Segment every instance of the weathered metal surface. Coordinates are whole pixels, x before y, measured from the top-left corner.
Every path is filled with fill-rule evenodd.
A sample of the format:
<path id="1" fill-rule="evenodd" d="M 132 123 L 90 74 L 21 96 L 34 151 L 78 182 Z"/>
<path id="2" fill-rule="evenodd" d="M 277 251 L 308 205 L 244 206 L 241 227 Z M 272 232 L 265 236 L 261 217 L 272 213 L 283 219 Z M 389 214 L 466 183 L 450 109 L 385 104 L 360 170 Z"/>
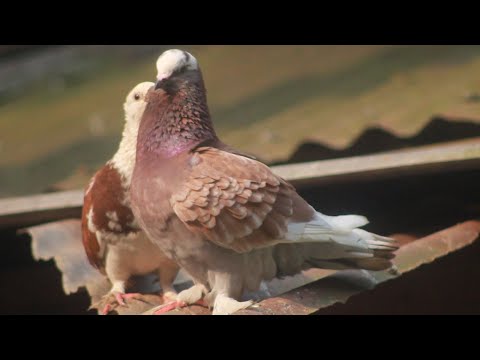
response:
<path id="1" fill-rule="evenodd" d="M 68 219 L 60 221 L 35 226 L 22 230 L 28 233 L 32 240 L 31 244 L 32 254 L 35 260 L 54 260 L 56 266 L 62 274 L 62 285 L 66 295 L 77 292 L 80 288 L 86 288 L 90 296 L 92 305 L 96 303 L 112 288 L 110 282 L 90 265 L 84 251 L 81 238 L 81 228 L 79 219 Z M 161 290 L 155 274 L 135 277 L 132 282 L 131 291 L 147 294 L 141 301 L 129 300 L 129 307 L 122 307 L 115 310 L 120 314 L 140 314 L 163 302 L 160 295 Z M 334 271 L 327 270 L 312 269 L 296 276 L 283 279 L 276 279 L 268 283 L 266 292 L 247 294 L 246 298 L 260 301 L 267 297 L 278 295 L 329 275 Z M 178 291 L 192 285 L 188 275 L 181 271 L 175 282 Z"/>
<path id="2" fill-rule="evenodd" d="M 423 264 L 428 264 L 438 258 L 465 247 L 473 243 L 479 237 L 480 231 L 480 221 L 472 220 L 457 225 L 425 237 L 420 240 L 414 241 L 403 247 L 397 250 L 395 261 L 401 273 L 405 273 L 414 269 Z"/>
<path id="3" fill-rule="evenodd" d="M 380 283 L 396 277 L 384 272 L 372 272 L 352 270 L 338 272 L 331 270 L 312 269 L 294 277 L 273 280 L 267 284 L 268 293 L 258 292 L 245 297 L 258 301 L 254 306 L 236 314 L 251 315 L 310 314 L 338 302 L 345 302 L 353 295 L 372 288 Z M 28 228 L 27 232 L 32 236 L 32 252 L 35 260 L 47 260 L 54 259 L 56 265 L 62 274 L 62 284 L 66 294 L 73 293 L 85 286 L 94 304 L 111 288 L 109 281 L 89 264 L 81 243 L 80 222 L 77 218 Z M 469 221 L 420 239 L 409 238 L 397 252 L 395 262 L 401 274 L 411 271 L 440 257 L 462 248 L 474 242 L 480 232 L 480 221 Z M 162 303 L 163 299 L 159 296 L 160 288 L 154 275 L 135 278 L 133 290 L 147 294 L 141 301 L 130 300 L 128 307 L 120 307 L 115 310 L 121 315 L 136 314 L 148 314 L 152 308 Z M 208 309 L 198 306 L 193 306 L 185 309 L 172 311 L 168 315 L 205 315 L 210 314 Z M 185 276 L 176 280 L 177 289 L 181 290 L 191 284 Z"/>
<path id="4" fill-rule="evenodd" d="M 234 315 L 309 315 L 321 309 L 339 302 L 343 303 L 356 294 L 373 288 L 380 283 L 393 279 L 397 277 L 386 272 L 372 272 L 361 270 L 336 271 L 332 275 L 287 292 L 282 295 L 263 300 L 248 309 L 239 311 Z M 395 263 L 401 275 L 431 262 L 438 258 L 465 247 L 471 244 L 478 238 L 480 231 L 480 221 L 468 221 L 414 241 L 405 243 L 397 252 Z M 205 315 L 210 313 L 204 308 L 197 306 L 186 309 L 176 310 L 169 313 L 178 315 L 197 314 Z"/>
<path id="5" fill-rule="evenodd" d="M 111 289 L 111 284 L 106 277 L 90 265 L 83 248 L 81 236 L 81 224 L 79 219 L 69 219 L 61 221 L 31 227 L 21 231 L 27 232 L 31 238 L 31 248 L 34 259 L 47 261 L 53 259 L 62 276 L 62 285 L 66 295 L 77 292 L 80 288 L 86 288 L 91 298 L 91 305 L 96 303 Z M 155 274 L 135 278 L 132 282 L 131 291 L 146 294 L 141 301 L 129 301 L 129 307 L 120 307 L 115 310 L 120 314 L 139 314 L 163 302 L 162 298 L 158 295 L 161 290 Z M 184 272 L 180 272 L 175 282 L 179 290 L 191 285 L 190 279 Z"/>
<path id="6" fill-rule="evenodd" d="M 237 312 L 236 315 L 272 315 L 311 314 L 325 307 L 338 302 L 346 302 L 351 296 L 371 288 L 378 284 L 396 277 L 384 272 L 350 271 L 342 271 L 324 279 L 315 282 L 289 292 L 279 297 L 265 300 L 259 303 L 255 307 Z M 401 247 L 397 252 L 395 263 L 401 275 L 431 262 L 438 258 L 465 247 L 471 244 L 479 237 L 480 229 L 480 221 L 468 221 L 409 243 Z"/>
<path id="7" fill-rule="evenodd" d="M 368 271 L 358 271 L 350 270 L 338 272 L 324 279 L 314 282 L 275 298 L 270 298 L 263 301 L 246 310 L 236 313 L 242 315 L 278 315 L 282 314 L 287 315 L 307 315 L 312 313 L 323 307 L 331 305 L 337 302 L 341 299 L 347 298 L 356 293 L 373 288 L 377 283 L 376 279 L 370 275 Z"/>
<path id="8" fill-rule="evenodd" d="M 347 158 L 277 166 L 272 167 L 273 171 L 297 186 L 312 184 L 318 185 L 332 182 L 351 181 L 366 178 L 366 179 L 409 174 L 418 174 L 439 171 L 444 172 L 465 169 L 480 169 L 480 138 L 472 139 L 389 152 Z M 0 228 L 11 227 L 24 227 L 51 221 L 55 221 L 73 217 L 79 217 L 83 203 L 83 191 L 77 190 L 14 198 L 0 199 Z"/>
<path id="9" fill-rule="evenodd" d="M 54 258 L 57 268 L 62 272 L 62 284 L 64 292 L 67 294 L 75 293 L 79 288 L 93 283 L 102 282 L 103 278 L 97 270 L 90 265 L 84 253 L 81 240 L 81 230 L 80 221 L 76 219 L 71 219 L 58 222 L 46 224 L 29 228 L 25 230 L 30 236 L 32 240 L 31 244 L 32 254 L 34 259 L 47 261 Z"/>
<path id="10" fill-rule="evenodd" d="M 245 294 L 243 300 L 253 300 L 256 302 L 265 301 L 272 297 L 274 297 L 302 286 L 327 277 L 336 272 L 333 270 L 310 269 L 294 276 L 281 279 L 275 279 L 266 283 L 266 290 L 248 294 Z M 166 315 L 211 315 L 210 311 L 204 307 L 195 305 L 179 310 L 175 310 L 165 314 Z M 143 315 L 150 315 L 154 312 L 150 309 L 147 311 L 143 312 Z"/>

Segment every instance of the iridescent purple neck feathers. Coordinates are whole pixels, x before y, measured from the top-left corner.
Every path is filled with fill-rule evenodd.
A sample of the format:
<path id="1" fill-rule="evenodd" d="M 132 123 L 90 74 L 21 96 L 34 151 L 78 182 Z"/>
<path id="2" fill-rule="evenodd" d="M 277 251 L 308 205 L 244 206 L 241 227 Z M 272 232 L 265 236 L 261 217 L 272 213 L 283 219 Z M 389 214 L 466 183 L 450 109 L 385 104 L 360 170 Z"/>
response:
<path id="1" fill-rule="evenodd" d="M 137 154 L 152 152 L 166 158 L 170 158 L 193 148 L 197 145 L 210 139 L 217 139 L 210 117 L 206 96 L 206 92 L 200 70 L 193 70 L 165 80 L 157 84 L 156 89 L 151 89 L 146 97 L 147 105 L 140 126 L 137 144 Z"/>

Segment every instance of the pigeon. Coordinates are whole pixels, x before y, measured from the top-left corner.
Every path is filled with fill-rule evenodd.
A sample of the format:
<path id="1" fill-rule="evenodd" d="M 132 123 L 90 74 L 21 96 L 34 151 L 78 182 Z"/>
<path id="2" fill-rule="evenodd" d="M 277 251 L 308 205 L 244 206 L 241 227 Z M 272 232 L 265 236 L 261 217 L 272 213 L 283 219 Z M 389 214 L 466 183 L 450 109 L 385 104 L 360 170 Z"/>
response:
<path id="1" fill-rule="evenodd" d="M 263 281 L 295 275 L 308 268 L 386 270 L 391 269 L 395 251 L 398 247 L 394 239 L 368 232 L 360 228 L 368 223 L 366 217 L 358 215 L 328 216 L 316 210 L 299 195 L 291 184 L 275 174 L 267 165 L 224 144 L 216 134 L 208 107 L 205 84 L 198 62 L 191 53 L 173 48 L 161 54 L 156 63 L 158 72 L 156 85 L 146 95 L 147 104 L 141 120 L 137 142 L 137 154 L 131 189 L 132 210 L 141 227 L 152 241 L 168 256 L 179 264 L 193 279 L 194 285 L 178 294 L 176 302 L 161 306 L 156 313 L 201 301 L 214 310 L 213 314 L 230 314 L 253 305 L 251 301 L 241 301 L 245 292 L 258 290 Z"/>
<path id="2" fill-rule="evenodd" d="M 121 141 L 118 149 L 114 156 L 92 177 L 85 191 L 82 213 L 82 237 L 84 248 L 90 263 L 102 273 L 108 277 L 112 284 L 111 290 L 101 301 L 97 306 L 105 305 L 101 314 L 106 314 L 118 306 L 126 306 L 125 300 L 133 298 L 142 300 L 142 294 L 130 294 L 126 293 L 127 282 L 132 275 L 145 275 L 152 272 L 157 271 L 164 298 L 170 301 L 175 299 L 176 292 L 172 284 L 179 270 L 178 265 L 162 253 L 159 247 L 155 246 L 140 229 L 131 210 L 129 192 L 135 160 L 136 141 L 140 119 L 145 107 L 145 96 L 149 88 L 153 87 L 154 83 L 150 82 L 144 82 L 135 86 L 128 95 L 124 104 L 125 116 L 126 120 Z"/>

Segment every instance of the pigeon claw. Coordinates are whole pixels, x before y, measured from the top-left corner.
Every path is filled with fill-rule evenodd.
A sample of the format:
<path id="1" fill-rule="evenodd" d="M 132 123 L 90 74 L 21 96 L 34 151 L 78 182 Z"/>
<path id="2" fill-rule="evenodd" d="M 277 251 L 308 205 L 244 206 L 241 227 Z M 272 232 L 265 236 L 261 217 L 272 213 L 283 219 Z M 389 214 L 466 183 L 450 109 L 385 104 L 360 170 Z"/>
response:
<path id="1" fill-rule="evenodd" d="M 128 293 L 110 292 L 101 299 L 97 304 L 93 305 L 93 307 L 102 308 L 101 315 L 106 315 L 115 309 L 120 306 L 127 307 L 127 302 L 131 299 L 142 300 L 142 295 L 138 293 Z M 103 309 L 102 307 L 103 304 Z"/>
<path id="2" fill-rule="evenodd" d="M 190 305 L 185 302 L 181 301 L 175 301 L 159 306 L 153 313 L 153 315 L 161 315 L 171 311 L 187 307 Z M 203 300 L 199 300 L 193 304 L 191 305 L 195 305 L 206 306 L 205 302 Z"/>
<path id="3" fill-rule="evenodd" d="M 117 302 L 120 306 L 127 306 L 125 300 L 133 299 L 137 299 L 141 298 L 142 295 L 138 293 L 129 293 L 125 294 L 123 293 L 115 293 L 114 295 Z"/>

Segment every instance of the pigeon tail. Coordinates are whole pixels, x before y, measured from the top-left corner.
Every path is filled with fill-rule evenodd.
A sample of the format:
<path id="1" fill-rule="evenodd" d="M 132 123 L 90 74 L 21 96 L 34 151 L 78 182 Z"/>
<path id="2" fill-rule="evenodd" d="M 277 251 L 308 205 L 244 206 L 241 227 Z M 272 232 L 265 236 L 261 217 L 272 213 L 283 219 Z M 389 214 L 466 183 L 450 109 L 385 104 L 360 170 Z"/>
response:
<path id="1" fill-rule="evenodd" d="M 393 253 L 399 247 L 394 239 L 378 235 L 359 228 L 369 223 L 366 217 L 357 215 L 335 216 L 329 216 L 316 212 L 312 220 L 305 223 L 293 223 L 289 224 L 286 241 L 297 243 L 302 249 L 308 262 L 317 267 L 336 269 L 351 268 L 360 268 L 368 270 L 384 270 L 392 267 L 391 259 L 395 257 Z"/>

